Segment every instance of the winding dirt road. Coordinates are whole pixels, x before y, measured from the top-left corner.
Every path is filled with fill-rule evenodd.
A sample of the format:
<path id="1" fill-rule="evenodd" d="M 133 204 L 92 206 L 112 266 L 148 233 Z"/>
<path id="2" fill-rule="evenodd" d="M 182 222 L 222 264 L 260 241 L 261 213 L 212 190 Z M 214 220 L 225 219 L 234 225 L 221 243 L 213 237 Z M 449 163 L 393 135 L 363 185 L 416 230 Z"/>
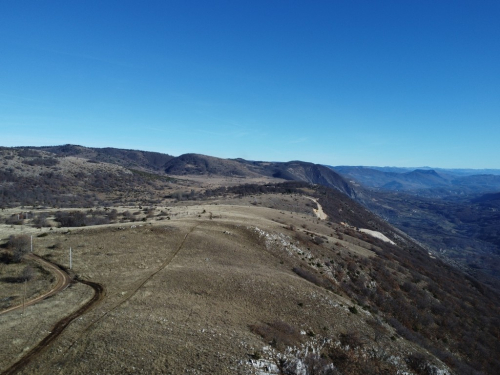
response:
<path id="1" fill-rule="evenodd" d="M 62 270 L 56 265 L 34 254 L 29 254 L 25 257 L 33 259 L 42 264 L 51 271 L 56 278 L 56 282 L 51 289 L 47 292 L 43 294 L 24 303 L 24 308 L 37 303 L 63 290 L 71 283 L 71 279 L 67 273 Z M 23 304 L 19 304 L 0 311 L 0 315 L 5 314 L 9 312 L 18 310 L 23 309 Z"/>
<path id="2" fill-rule="evenodd" d="M 49 334 L 43 339 L 32 349 L 18 361 L 2 372 L 2 375 L 11 375 L 17 373 L 52 343 L 64 330 L 71 322 L 82 315 L 95 305 L 99 303 L 105 296 L 105 291 L 103 286 L 99 284 L 84 280 L 75 280 L 94 288 L 94 295 L 87 303 L 71 314 L 56 323 Z M 159 272 L 167 267 L 177 255 L 183 247 L 188 237 L 196 228 L 198 224 L 191 228 L 189 232 L 185 234 L 183 239 L 175 251 L 169 256 L 165 260 L 156 271 L 152 273 L 138 284 L 129 295 L 85 328 L 80 335 L 80 337 L 88 331 L 92 327 L 110 313 L 131 298 L 143 285 L 154 277 Z M 34 299 L 29 301 L 30 305 L 40 301 L 64 289 L 71 281 L 70 276 L 55 265 L 31 253 L 30 256 L 46 265 L 54 271 L 58 280 L 53 288 L 48 292 Z M 1 313 L 4 313 L 22 308 L 22 304 L 5 310 Z M 78 340 L 77 340 L 65 351 L 67 352 Z M 29 304 L 25 302 L 25 307 Z"/>
<path id="3" fill-rule="evenodd" d="M 17 373 L 39 354 L 58 337 L 71 322 L 82 315 L 96 304 L 102 300 L 105 294 L 103 286 L 97 283 L 77 279 L 76 281 L 87 285 L 94 289 L 94 294 L 92 298 L 80 308 L 56 323 L 48 335 L 44 338 L 18 361 L 2 372 L 2 375 L 8 375 Z M 62 270 L 56 265 L 40 257 L 30 253 L 28 256 L 50 268 L 53 272 L 57 279 L 56 283 L 50 291 L 29 301 L 24 304 L 25 307 L 41 301 L 65 289 L 70 284 L 71 279 L 67 273 Z M 0 314 L 3 314 L 23 308 L 23 305 L 17 305 L 2 311 Z"/>
<path id="4" fill-rule="evenodd" d="M 2 375 L 9 375 L 17 373 L 39 354 L 58 337 L 71 322 L 82 315 L 94 305 L 100 302 L 104 296 L 104 288 L 99 284 L 88 281 L 78 280 L 79 282 L 88 285 L 94 289 L 94 296 L 84 305 L 79 309 L 55 324 L 50 333 L 25 355 L 19 360 L 3 372 Z"/>

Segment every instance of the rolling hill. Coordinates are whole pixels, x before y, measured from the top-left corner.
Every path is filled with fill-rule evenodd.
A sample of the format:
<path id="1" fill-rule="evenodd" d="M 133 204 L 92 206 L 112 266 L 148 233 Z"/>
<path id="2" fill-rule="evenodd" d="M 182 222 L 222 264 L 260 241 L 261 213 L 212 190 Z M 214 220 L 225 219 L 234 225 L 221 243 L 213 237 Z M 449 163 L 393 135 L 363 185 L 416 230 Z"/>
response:
<path id="1" fill-rule="evenodd" d="M 25 147 L 10 149 L 5 149 L 5 153 L 20 153 L 44 151 L 59 158 L 74 157 L 87 161 L 114 164 L 127 169 L 138 170 L 163 176 L 184 176 L 193 175 L 215 177 L 272 177 L 287 180 L 303 181 L 315 184 L 319 184 L 331 187 L 343 192 L 352 197 L 356 194 L 355 189 L 336 172 L 322 165 L 299 161 L 281 162 L 248 161 L 243 159 L 225 159 L 199 154 L 186 154 L 175 157 L 165 154 L 152 152 L 106 148 L 91 148 L 73 145 L 65 145 L 63 146 L 35 147 Z"/>
<path id="2" fill-rule="evenodd" d="M 22 235 L 34 235 L 36 254 L 66 270 L 74 280 L 68 289 L 30 308 L 25 315 L 0 315 L 0 370 L 8 372 L 11 367 L 22 373 L 50 372 L 55 373 L 178 373 L 187 369 L 192 373 L 263 374 L 435 374 L 498 374 L 500 295 L 476 278 L 435 257 L 409 235 L 396 228 L 351 198 L 365 199 L 371 191 L 351 184 L 326 167 L 299 161 L 283 163 L 220 159 L 196 154 L 150 159 L 140 152 L 121 150 L 105 151 L 80 149 L 78 156 L 30 148 L 2 148 L 0 153 L 2 180 L 0 187 L 4 205 L 0 218 L 0 269 L 10 277 L 0 278 L 0 309 L 22 300 L 14 281 L 27 265 L 36 269 L 34 281 L 46 289 L 52 277 L 27 259 L 15 264 L 12 255 Z M 95 282 L 107 292 L 95 306 L 72 322 L 38 354 L 25 363 L 25 353 L 45 339 L 55 325 L 92 298 L 92 291 L 78 280 Z M 72 271 L 67 268 L 69 246 L 75 251 Z M 497 196 L 484 196 L 477 204 L 491 204 Z M 418 173 L 418 178 L 437 179 L 433 172 Z M 325 221 L 316 216 L 320 208 L 328 216 Z M 33 197 L 55 203 L 41 205 Z M 29 293 L 37 294 L 36 285 L 28 287 Z"/>

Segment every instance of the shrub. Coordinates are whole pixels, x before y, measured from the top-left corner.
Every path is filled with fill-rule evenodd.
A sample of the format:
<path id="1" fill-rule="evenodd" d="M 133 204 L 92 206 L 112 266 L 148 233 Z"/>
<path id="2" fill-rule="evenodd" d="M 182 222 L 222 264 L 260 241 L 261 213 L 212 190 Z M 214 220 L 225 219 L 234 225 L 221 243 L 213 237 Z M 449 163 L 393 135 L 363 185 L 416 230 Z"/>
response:
<path id="1" fill-rule="evenodd" d="M 410 368 L 417 374 L 422 375 L 433 375 L 437 373 L 434 368 L 430 363 L 427 357 L 420 353 L 410 354 L 405 360 L 405 361 Z"/>
<path id="2" fill-rule="evenodd" d="M 75 211 L 69 212 L 60 211 L 55 213 L 55 220 L 59 222 L 62 227 L 78 227 L 86 225 L 86 217 L 85 213 L 79 211 Z"/>
<path id="3" fill-rule="evenodd" d="M 358 331 L 354 330 L 346 333 L 342 333 L 339 338 L 342 345 L 342 346 L 346 347 L 347 346 L 351 349 L 355 349 L 363 347 L 365 343 L 365 340 L 363 339 Z"/>
<path id="4" fill-rule="evenodd" d="M 324 239 L 318 236 L 315 236 L 313 240 L 313 241 L 316 245 L 320 245 L 324 243 Z"/>
<path id="5" fill-rule="evenodd" d="M 23 270 L 20 279 L 22 282 L 29 281 L 33 278 L 34 274 L 33 268 L 32 267 L 28 265 Z"/>
<path id="6" fill-rule="evenodd" d="M 294 273 L 310 282 L 311 282 L 319 286 L 323 286 L 323 283 L 321 279 L 312 273 L 302 268 L 298 267 L 295 267 L 292 269 Z"/>
<path id="7" fill-rule="evenodd" d="M 36 216 L 33 220 L 33 224 L 37 227 L 39 228 L 44 227 L 49 227 L 50 225 L 48 222 L 47 217 L 48 219 L 48 214 L 46 213 L 40 213 L 40 214 Z"/>
<path id="8" fill-rule="evenodd" d="M 12 254 L 12 260 L 17 263 L 21 261 L 24 255 L 28 253 L 30 249 L 30 237 L 26 235 L 11 235 L 7 244 L 7 247 L 11 250 Z"/>

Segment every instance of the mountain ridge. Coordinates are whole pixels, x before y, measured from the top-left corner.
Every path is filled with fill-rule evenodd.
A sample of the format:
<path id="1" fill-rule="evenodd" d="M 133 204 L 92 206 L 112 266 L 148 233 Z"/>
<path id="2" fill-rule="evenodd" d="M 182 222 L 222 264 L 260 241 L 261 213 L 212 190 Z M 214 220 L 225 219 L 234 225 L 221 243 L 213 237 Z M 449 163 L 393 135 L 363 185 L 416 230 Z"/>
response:
<path id="1" fill-rule="evenodd" d="M 272 177 L 287 180 L 302 181 L 315 184 L 320 184 L 334 188 L 352 197 L 356 196 L 356 189 L 336 172 L 322 165 L 301 161 L 280 162 L 250 161 L 243 159 L 227 159 L 195 153 L 187 153 L 176 157 L 171 155 L 154 152 L 111 148 L 96 148 L 73 145 L 29 147 L 19 147 L 19 149 L 41 150 L 60 156 L 72 156 L 85 158 L 91 161 L 112 163 L 127 168 L 137 168 L 160 175 L 164 174 L 174 176 L 198 175 L 232 177 Z"/>
<path id="2" fill-rule="evenodd" d="M 430 197 L 439 196 L 458 196 L 491 193 L 496 191 L 500 191 L 500 175 L 496 174 L 485 174 L 483 170 L 477 170 L 475 174 L 468 170 L 467 174 L 460 170 L 432 169 L 399 169 L 396 171 L 392 168 L 376 168 L 360 166 L 353 167 L 345 166 L 334 167 L 328 166 L 350 181 L 359 184 L 369 189 L 384 191 L 393 191 L 408 192 Z"/>

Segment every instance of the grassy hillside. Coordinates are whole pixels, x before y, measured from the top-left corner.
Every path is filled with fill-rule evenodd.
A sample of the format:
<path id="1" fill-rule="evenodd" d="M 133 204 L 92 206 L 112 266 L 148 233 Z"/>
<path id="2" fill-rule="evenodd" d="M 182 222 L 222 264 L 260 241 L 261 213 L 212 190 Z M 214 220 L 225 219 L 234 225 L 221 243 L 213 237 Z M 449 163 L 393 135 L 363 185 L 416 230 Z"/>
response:
<path id="1" fill-rule="evenodd" d="M 64 291 L 19 313 L 0 314 L 0 371 L 5 371 L 45 338 L 57 322 L 75 311 L 92 297 L 92 289 L 76 280 L 89 280 L 102 286 L 106 294 L 92 309 L 70 323 L 60 335 L 30 361 L 25 363 L 19 373 L 166 373 L 300 374 L 344 374 L 451 373 L 464 374 L 499 373 L 500 301 L 498 295 L 482 283 L 432 256 L 409 236 L 385 222 L 339 190 L 307 182 L 291 181 L 276 183 L 259 175 L 260 183 L 254 185 L 252 176 L 208 176 L 171 179 L 160 173 L 67 156 L 57 157 L 42 151 L 6 149 L 2 154 L 13 180 L 2 184 L 3 193 L 16 190 L 24 197 L 32 192 L 18 181 L 29 181 L 34 186 L 53 187 L 54 197 L 68 196 L 67 206 L 6 207 L 0 214 L 0 271 L 9 277 L 0 277 L 0 301 L 3 308 L 23 302 L 22 273 L 28 264 L 15 258 L 20 243 L 29 244 L 33 234 L 35 253 L 67 270 L 76 282 Z M 32 274 L 27 290 L 30 296 L 50 287 L 52 275 L 40 270 Z M 96 194 L 79 208 L 79 191 Z M 358 229 L 380 232 L 394 243 L 384 241 Z M 328 217 L 323 221 L 316 216 L 317 201 Z M 94 177 L 106 172 L 105 184 L 97 185 Z M 73 250 L 73 269 L 68 270 L 68 248 Z M 496 199 L 493 195 L 480 200 L 479 205 Z M 51 171 L 54 185 L 44 182 Z M 307 165 L 299 163 L 295 175 Z"/>

